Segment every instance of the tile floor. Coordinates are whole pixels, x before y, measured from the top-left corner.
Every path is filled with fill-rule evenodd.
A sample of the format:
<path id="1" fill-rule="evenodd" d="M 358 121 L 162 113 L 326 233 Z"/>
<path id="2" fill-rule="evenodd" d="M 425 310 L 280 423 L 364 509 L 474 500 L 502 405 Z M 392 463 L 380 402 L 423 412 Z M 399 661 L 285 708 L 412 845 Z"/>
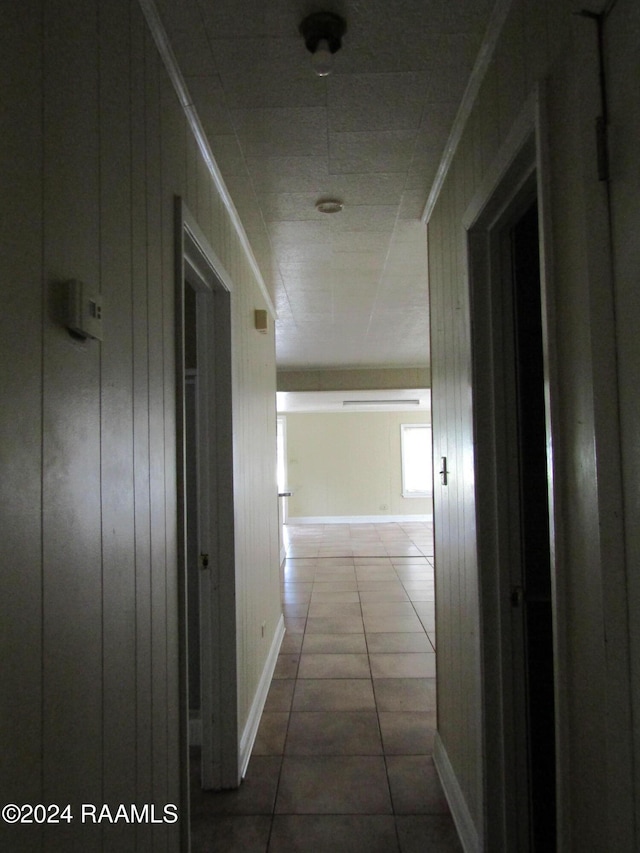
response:
<path id="1" fill-rule="evenodd" d="M 432 530 L 428 523 L 405 524 L 323 525 L 288 526 L 283 598 L 286 632 L 246 777 L 237 792 L 207 793 L 192 786 L 192 853 L 395 853 L 431 853 L 462 850 L 431 758 L 436 721 L 434 592 Z"/>

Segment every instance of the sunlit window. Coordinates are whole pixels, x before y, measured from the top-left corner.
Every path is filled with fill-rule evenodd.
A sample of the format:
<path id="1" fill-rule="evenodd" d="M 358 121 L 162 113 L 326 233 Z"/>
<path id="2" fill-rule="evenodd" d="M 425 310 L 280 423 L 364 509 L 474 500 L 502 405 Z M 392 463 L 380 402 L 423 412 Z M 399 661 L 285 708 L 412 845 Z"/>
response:
<path id="1" fill-rule="evenodd" d="M 431 429 L 430 425 L 424 424 L 401 424 L 402 483 L 402 491 L 403 497 L 432 497 L 432 452 Z"/>
<path id="2" fill-rule="evenodd" d="M 277 419 L 277 483 L 279 492 L 285 491 L 287 486 L 286 463 L 286 423 L 284 417 L 279 416 Z"/>

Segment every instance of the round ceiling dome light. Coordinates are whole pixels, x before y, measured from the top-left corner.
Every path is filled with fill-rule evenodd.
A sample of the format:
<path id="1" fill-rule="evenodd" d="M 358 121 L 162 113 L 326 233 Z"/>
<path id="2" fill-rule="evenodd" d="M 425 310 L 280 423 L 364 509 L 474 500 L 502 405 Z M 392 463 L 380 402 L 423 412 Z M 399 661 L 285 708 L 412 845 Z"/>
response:
<path id="1" fill-rule="evenodd" d="M 316 76 L 325 77 L 331 73 L 333 66 L 333 55 L 341 48 L 342 38 L 346 31 L 346 22 L 338 15 L 328 12 L 316 12 L 307 16 L 299 25 L 299 31 L 305 42 L 306 47 L 312 55 L 311 64 Z"/>
<path id="2" fill-rule="evenodd" d="M 329 214 L 333 214 L 341 212 L 343 209 L 344 205 L 342 201 L 335 199 L 321 199 L 316 202 L 315 207 L 318 212 Z"/>

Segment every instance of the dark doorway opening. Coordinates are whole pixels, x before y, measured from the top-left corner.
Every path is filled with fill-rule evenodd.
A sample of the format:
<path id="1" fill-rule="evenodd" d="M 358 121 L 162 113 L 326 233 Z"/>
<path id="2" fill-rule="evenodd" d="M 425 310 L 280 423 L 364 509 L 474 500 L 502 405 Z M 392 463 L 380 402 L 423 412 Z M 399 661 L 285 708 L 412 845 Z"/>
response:
<path id="1" fill-rule="evenodd" d="M 186 527 L 187 640 L 188 654 L 188 695 L 190 720 L 201 721 L 200 620 L 199 564 L 200 542 L 198 494 L 199 489 L 198 452 L 198 366 L 197 299 L 196 292 L 189 282 L 185 280 L 184 291 L 184 322 L 185 460 Z"/>
<path id="2" fill-rule="evenodd" d="M 534 851 L 552 851 L 556 849 L 556 813 L 554 662 L 549 511 L 547 469 L 545 383 L 539 253 L 538 208 L 535 200 L 509 230 L 512 269 L 510 302 L 512 307 L 515 419 L 513 439 L 516 447 L 518 500 L 519 564 L 511 593 L 511 602 L 515 620 L 521 623 L 517 628 L 523 647 L 512 650 L 518 660 L 515 676 L 520 681 L 524 697 L 513 705 L 516 712 L 524 708 L 525 744 L 515 749 L 527 752 L 520 757 L 526 762 L 528 780 L 529 848 Z"/>
<path id="3" fill-rule="evenodd" d="M 524 127 L 521 141 L 514 140 L 504 167 L 470 204 L 467 214 L 472 339 L 475 477 L 482 667 L 482 728 L 484 759 L 485 842 L 487 849 L 552 853 L 557 849 L 556 706 L 556 613 L 553 441 L 552 411 L 555 391 L 549 355 L 553 311 L 548 302 L 549 276 L 540 225 L 540 194 L 534 133 Z"/>

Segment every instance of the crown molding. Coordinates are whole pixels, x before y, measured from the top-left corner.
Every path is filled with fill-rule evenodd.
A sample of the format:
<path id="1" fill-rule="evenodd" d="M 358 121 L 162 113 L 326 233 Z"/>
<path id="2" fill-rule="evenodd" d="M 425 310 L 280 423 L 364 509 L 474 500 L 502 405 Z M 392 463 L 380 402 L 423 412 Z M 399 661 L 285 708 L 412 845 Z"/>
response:
<path id="1" fill-rule="evenodd" d="M 512 0 L 497 0 L 494 8 L 482 43 L 457 113 L 421 218 L 424 223 L 428 223 L 441 192 L 467 123 L 486 73 L 494 54 L 498 41 L 511 6 Z"/>
<path id="2" fill-rule="evenodd" d="M 225 206 L 271 316 L 277 320 L 277 313 L 265 283 L 245 230 L 212 152 L 203 127 L 174 53 L 154 0 L 139 0 L 139 4 L 184 113 L 202 156 Z"/>

